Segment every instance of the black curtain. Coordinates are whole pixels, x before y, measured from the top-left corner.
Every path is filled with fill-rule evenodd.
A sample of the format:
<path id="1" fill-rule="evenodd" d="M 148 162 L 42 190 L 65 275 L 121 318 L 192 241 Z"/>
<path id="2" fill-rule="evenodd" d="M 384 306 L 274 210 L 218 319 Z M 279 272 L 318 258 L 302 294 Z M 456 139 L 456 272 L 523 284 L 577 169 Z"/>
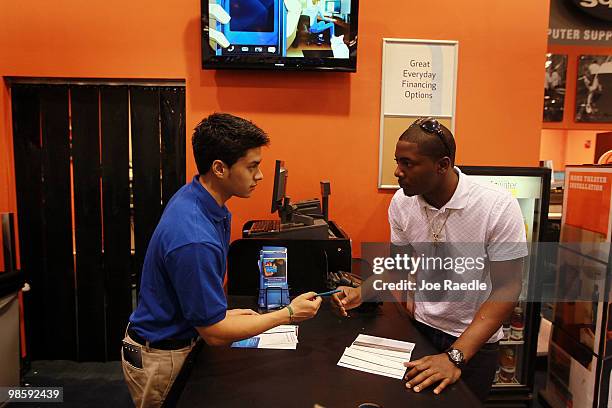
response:
<path id="1" fill-rule="evenodd" d="M 35 85 L 18 83 L 11 86 L 16 184 L 21 265 L 32 290 L 24 293 L 27 352 L 32 359 L 72 359 L 82 361 L 102 361 L 118 359 L 120 343 L 132 308 L 132 288 L 140 281 L 140 271 L 148 243 L 166 202 L 185 182 L 185 87 L 78 85 Z M 132 180 L 130 184 L 130 132 L 132 144 Z M 132 227 L 134 232 L 134 251 L 132 251 Z"/>

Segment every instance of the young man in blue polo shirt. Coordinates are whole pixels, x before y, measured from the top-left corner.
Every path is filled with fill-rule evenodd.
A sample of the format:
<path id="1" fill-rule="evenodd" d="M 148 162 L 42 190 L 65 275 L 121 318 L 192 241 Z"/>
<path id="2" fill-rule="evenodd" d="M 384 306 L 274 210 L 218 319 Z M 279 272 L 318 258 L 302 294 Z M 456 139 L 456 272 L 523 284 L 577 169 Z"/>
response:
<path id="1" fill-rule="evenodd" d="M 223 286 L 230 235 L 231 214 L 225 206 L 226 201 L 234 196 L 248 198 L 263 177 L 259 167 L 261 160 L 261 148 L 270 142 L 265 132 L 251 122 L 232 115 L 215 113 L 204 119 L 195 129 L 192 140 L 193 151 L 199 174 L 191 182 L 180 189 L 169 202 L 149 243 L 143 267 L 138 306 L 131 316 L 122 350 L 122 364 L 125 378 L 131 395 L 137 407 L 160 407 L 199 336 L 209 345 L 227 345 L 234 341 L 251 337 L 278 325 L 305 320 L 316 315 L 321 303 L 321 297 L 314 299 L 314 291 L 296 297 L 287 308 L 266 314 L 259 314 L 251 310 L 238 309 L 228 310 Z"/>

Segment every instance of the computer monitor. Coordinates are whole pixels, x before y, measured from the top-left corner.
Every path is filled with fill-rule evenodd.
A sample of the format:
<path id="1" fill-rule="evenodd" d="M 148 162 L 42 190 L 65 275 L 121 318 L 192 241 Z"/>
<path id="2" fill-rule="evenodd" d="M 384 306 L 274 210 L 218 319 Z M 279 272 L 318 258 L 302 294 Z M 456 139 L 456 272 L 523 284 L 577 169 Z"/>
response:
<path id="1" fill-rule="evenodd" d="M 245 232 L 247 237 L 271 237 L 293 239 L 328 239 L 330 233 L 327 222 L 327 211 L 323 214 L 321 200 L 317 199 L 302 200 L 294 203 L 286 194 L 288 179 L 288 170 L 285 166 L 284 161 L 276 160 L 275 165 L 271 210 L 272 213 L 278 212 L 280 223 L 273 220 L 261 220 L 253 221 Z M 324 200 L 328 199 L 330 191 L 328 182 L 322 182 L 322 195 Z M 325 201 L 325 208 L 327 209 L 327 201 Z"/>
<path id="2" fill-rule="evenodd" d="M 274 177 L 274 182 L 272 194 L 272 198 L 271 213 L 275 213 L 282 208 L 286 192 L 287 179 L 288 175 L 288 170 L 284 166 L 284 162 L 280 160 L 276 160 L 275 166 Z"/>

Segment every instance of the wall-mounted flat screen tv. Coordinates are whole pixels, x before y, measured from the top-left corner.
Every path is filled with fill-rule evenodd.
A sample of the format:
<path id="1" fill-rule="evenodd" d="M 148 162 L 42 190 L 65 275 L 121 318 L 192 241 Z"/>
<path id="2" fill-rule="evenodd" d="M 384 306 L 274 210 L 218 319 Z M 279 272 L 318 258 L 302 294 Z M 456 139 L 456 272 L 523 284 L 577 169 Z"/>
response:
<path id="1" fill-rule="evenodd" d="M 358 0 L 201 0 L 202 65 L 204 69 L 262 69 L 285 70 L 322 70 L 355 72 L 357 59 L 358 19 Z"/>

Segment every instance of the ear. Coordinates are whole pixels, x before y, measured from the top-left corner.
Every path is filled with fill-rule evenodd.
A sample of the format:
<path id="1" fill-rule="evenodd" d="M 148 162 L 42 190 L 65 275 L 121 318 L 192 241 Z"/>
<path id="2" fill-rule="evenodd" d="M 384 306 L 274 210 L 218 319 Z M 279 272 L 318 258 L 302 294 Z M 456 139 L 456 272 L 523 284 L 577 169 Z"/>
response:
<path id="1" fill-rule="evenodd" d="M 224 178 L 228 173 L 228 169 L 224 162 L 220 160 L 216 160 L 212 163 L 211 168 L 212 174 L 219 178 Z"/>
<path id="2" fill-rule="evenodd" d="M 447 156 L 443 158 L 438 160 L 437 170 L 438 174 L 442 175 L 446 173 L 452 167 L 450 158 Z"/>

